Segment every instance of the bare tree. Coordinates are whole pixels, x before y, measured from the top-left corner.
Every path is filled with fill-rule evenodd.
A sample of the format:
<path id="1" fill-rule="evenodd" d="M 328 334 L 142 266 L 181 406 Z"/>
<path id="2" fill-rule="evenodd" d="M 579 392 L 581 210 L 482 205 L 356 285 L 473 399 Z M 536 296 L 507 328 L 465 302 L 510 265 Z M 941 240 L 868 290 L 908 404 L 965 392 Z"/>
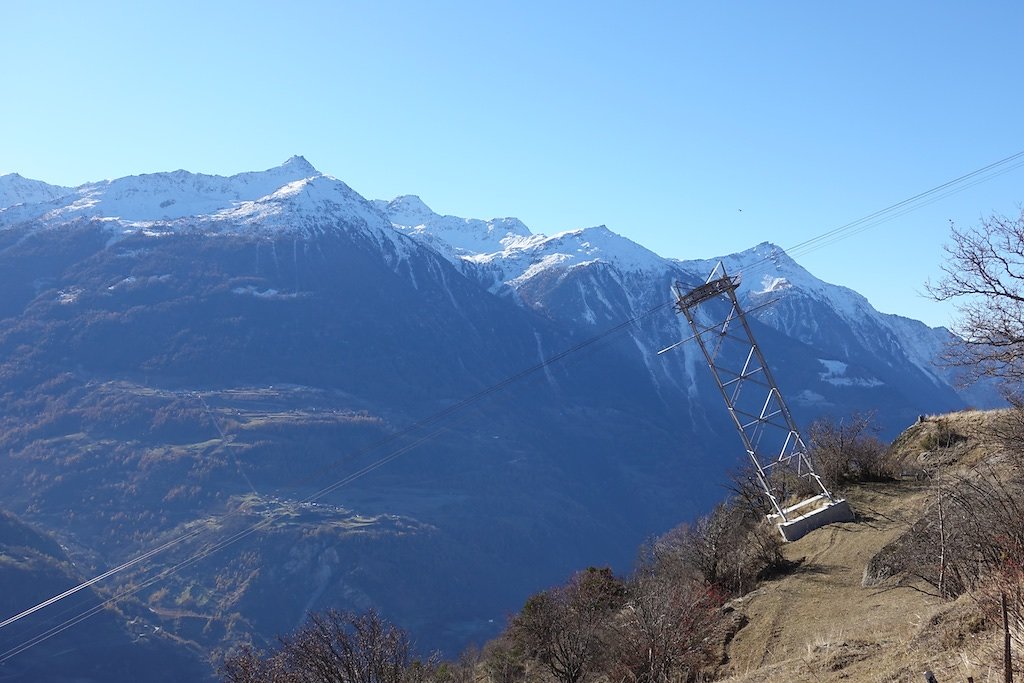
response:
<path id="1" fill-rule="evenodd" d="M 508 634 L 502 634 L 501 636 L 487 643 L 482 653 L 483 671 L 486 676 L 487 683 L 515 683 L 523 678 L 525 671 L 524 657 L 522 651 Z"/>
<path id="2" fill-rule="evenodd" d="M 961 340 L 947 352 L 946 360 L 952 365 L 965 368 L 972 377 L 989 376 L 1017 382 L 1024 378 L 1024 209 L 1015 219 L 995 214 L 983 220 L 978 227 L 963 229 L 951 226 L 951 243 L 946 246 L 947 262 L 943 267 L 945 275 L 937 284 L 929 283 L 926 287 L 931 297 L 939 301 L 956 300 L 960 318 L 952 330 Z"/>
<path id="3" fill-rule="evenodd" d="M 625 601 L 625 585 L 607 568 L 590 568 L 574 575 L 567 585 L 531 596 L 520 613 L 513 618 L 509 631 L 512 640 L 523 649 L 525 653 L 545 666 L 554 677 L 563 683 L 578 683 L 599 666 L 601 657 L 606 651 L 604 640 L 611 618 Z"/>
<path id="4" fill-rule="evenodd" d="M 1019 390 L 1004 392 L 1012 409 L 1004 412 L 983 431 L 982 435 L 1000 446 L 1009 457 L 1017 477 L 1024 479 L 1024 395 Z"/>
<path id="5" fill-rule="evenodd" d="M 662 571 L 669 574 L 667 567 L 674 559 L 693 572 L 709 585 L 717 585 L 723 581 L 722 573 L 725 569 L 727 555 L 734 549 L 735 528 L 730 523 L 729 510 L 727 504 L 719 504 L 710 514 L 698 519 L 692 524 L 685 524 L 671 530 L 656 543 L 652 550 L 658 556 L 657 560 L 662 566 Z M 679 575 L 683 572 L 678 571 L 670 572 Z"/>
<path id="6" fill-rule="evenodd" d="M 432 678 L 433 683 L 475 683 L 477 675 L 477 669 L 483 660 L 483 654 L 477 646 L 470 644 L 460 655 L 457 661 L 447 661 L 440 663 Z"/>
<path id="7" fill-rule="evenodd" d="M 1010 636 L 1024 647 L 1024 483 L 1019 476 L 1000 473 L 990 466 L 983 469 L 977 477 L 967 481 L 965 494 L 951 502 L 961 508 L 961 516 L 968 520 L 971 558 L 979 566 L 971 576 L 971 590 L 992 622 L 998 624 L 1006 610 L 1013 626 Z"/>
<path id="8" fill-rule="evenodd" d="M 629 584 L 628 599 L 617 620 L 611 655 L 610 679 L 635 683 L 665 683 L 677 679 L 683 671 L 690 673 L 704 664 L 709 651 L 708 642 L 717 620 L 717 610 L 722 600 L 714 589 L 696 580 L 681 580 L 677 577 L 661 574 L 656 566 L 640 568 Z"/>
<path id="9" fill-rule="evenodd" d="M 878 437 L 873 421 L 873 415 L 855 413 L 849 417 L 837 420 L 829 417 L 820 418 L 811 424 L 809 431 L 810 453 L 818 472 L 829 485 L 836 486 L 845 482 L 886 480 L 895 477 L 899 472 L 899 463 L 895 462 L 885 445 Z"/>
<path id="10" fill-rule="evenodd" d="M 363 613 L 343 612 L 332 609 L 322 613 L 311 613 L 306 624 L 293 635 L 282 638 L 283 650 L 294 669 L 305 672 L 315 683 L 402 683 L 413 664 L 410 645 L 407 634 L 402 630 L 384 621 L 376 611 L 372 610 Z"/>
<path id="11" fill-rule="evenodd" d="M 431 677 L 435 667 L 433 658 L 425 662 L 413 659 L 410 643 L 405 631 L 387 622 L 374 610 L 360 613 L 329 610 L 310 615 L 305 625 L 292 634 L 281 638 L 281 648 L 269 655 L 262 655 L 249 646 L 242 646 L 226 658 L 220 668 L 222 679 L 227 683 L 374 683 L 421 683 Z"/>
<path id="12" fill-rule="evenodd" d="M 867 585 L 902 573 L 930 584 L 942 598 L 952 599 L 969 592 L 992 624 L 1000 622 L 1003 596 L 1013 625 L 1011 636 L 1024 646 L 1024 500 L 1024 482 L 1018 476 L 1000 469 L 990 463 L 958 475 L 949 475 L 934 484 L 935 497 L 926 513 L 902 536 L 886 546 L 870 560 L 865 573 Z"/>
<path id="13" fill-rule="evenodd" d="M 225 657 L 218 670 L 218 674 L 225 683 L 288 683 L 297 682 L 299 678 L 287 674 L 283 667 L 280 658 L 267 657 L 248 644 L 244 644 L 237 647 Z"/>
<path id="14" fill-rule="evenodd" d="M 657 540 L 648 551 L 652 555 L 646 561 L 656 566 L 659 573 L 666 576 L 676 576 L 678 581 L 698 578 L 704 583 L 731 595 L 740 595 L 754 588 L 759 578 L 783 565 L 784 559 L 781 553 L 781 538 L 776 530 L 757 509 L 741 499 L 737 498 L 718 506 L 708 516 L 698 519 L 696 523 L 680 525 Z"/>

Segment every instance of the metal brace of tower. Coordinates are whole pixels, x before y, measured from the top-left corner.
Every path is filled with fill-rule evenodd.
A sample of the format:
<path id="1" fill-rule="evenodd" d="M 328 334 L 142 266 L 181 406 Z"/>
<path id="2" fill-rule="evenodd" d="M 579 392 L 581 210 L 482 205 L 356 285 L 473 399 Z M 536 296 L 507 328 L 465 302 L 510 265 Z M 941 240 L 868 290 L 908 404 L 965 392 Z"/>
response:
<path id="1" fill-rule="evenodd" d="M 685 316 L 709 367 L 754 468 L 757 479 L 775 512 L 768 517 L 776 522 L 784 539 L 791 542 L 812 530 L 833 522 L 852 521 L 854 516 L 848 502 L 832 495 L 815 471 L 802 437 L 757 343 L 736 295 L 739 278 L 728 275 L 720 261 L 704 284 L 686 292 L 680 283 L 674 285 L 677 312 Z M 807 482 L 813 494 L 787 507 L 786 479 L 783 470 Z M 697 311 L 704 303 L 719 300 L 729 303 L 725 318 L 711 324 L 701 324 L 697 319 Z"/>

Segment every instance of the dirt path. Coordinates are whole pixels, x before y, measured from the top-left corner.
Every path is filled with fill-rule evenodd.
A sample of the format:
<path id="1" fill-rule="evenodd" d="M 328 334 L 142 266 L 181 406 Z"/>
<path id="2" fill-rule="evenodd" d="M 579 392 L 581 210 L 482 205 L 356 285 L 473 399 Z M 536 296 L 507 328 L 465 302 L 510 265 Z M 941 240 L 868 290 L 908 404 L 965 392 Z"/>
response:
<path id="1" fill-rule="evenodd" d="M 883 681 L 909 680 L 912 670 L 928 668 L 917 653 L 908 652 L 912 640 L 942 601 L 914 588 L 868 588 L 861 586 L 865 564 L 885 545 L 906 530 L 921 512 L 928 490 L 912 483 L 858 486 L 848 497 L 858 516 L 858 522 L 830 525 L 784 547 L 787 559 L 800 563 L 796 570 L 765 585 L 734 603 L 737 610 L 745 614 L 750 622 L 736 634 L 728 650 L 729 664 L 725 673 L 737 681 Z"/>

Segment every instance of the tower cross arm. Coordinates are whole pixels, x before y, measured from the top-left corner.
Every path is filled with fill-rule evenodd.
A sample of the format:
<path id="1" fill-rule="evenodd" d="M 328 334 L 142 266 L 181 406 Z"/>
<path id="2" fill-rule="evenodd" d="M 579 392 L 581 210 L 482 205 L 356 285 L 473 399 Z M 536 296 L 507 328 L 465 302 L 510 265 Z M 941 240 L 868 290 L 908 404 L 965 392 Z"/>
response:
<path id="1" fill-rule="evenodd" d="M 736 289 L 739 284 L 739 277 L 725 276 L 712 280 L 687 292 L 683 288 L 682 284 L 677 282 L 675 286 L 675 291 L 677 298 L 676 307 L 679 312 L 696 307 L 703 302 Z"/>

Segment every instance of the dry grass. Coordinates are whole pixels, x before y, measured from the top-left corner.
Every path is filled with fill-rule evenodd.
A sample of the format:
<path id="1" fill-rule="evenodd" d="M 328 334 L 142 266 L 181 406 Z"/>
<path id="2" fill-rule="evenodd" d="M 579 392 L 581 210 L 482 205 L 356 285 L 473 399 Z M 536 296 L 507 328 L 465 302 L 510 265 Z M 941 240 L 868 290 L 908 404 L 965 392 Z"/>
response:
<path id="1" fill-rule="evenodd" d="M 784 547 L 785 556 L 798 566 L 791 572 L 768 582 L 732 605 L 749 620 L 729 645 L 719 679 L 733 683 L 784 681 L 795 683 L 924 681 L 923 671 L 932 670 L 941 683 L 966 681 L 972 675 L 977 682 L 1000 679 L 997 629 L 983 620 L 977 607 L 967 595 L 952 603 L 940 599 L 926 586 L 888 581 L 867 588 L 861 583 L 868 560 L 904 532 L 921 516 L 928 499 L 931 481 L 909 479 L 898 482 L 856 485 L 846 493 L 859 518 L 856 522 L 830 525 Z M 894 445 L 908 459 L 923 459 L 927 465 L 941 460 L 942 471 L 972 466 L 993 453 L 985 436 L 999 412 L 971 412 L 929 417 L 907 430 Z M 970 437 L 930 450 L 923 447 L 935 443 L 936 435 L 949 433 Z"/>
<path id="2" fill-rule="evenodd" d="M 913 425 L 897 438 L 892 447 L 901 453 L 909 469 L 919 468 L 930 474 L 952 468 L 968 467 L 976 465 L 992 456 L 993 451 L 998 449 L 997 423 L 1009 416 L 1009 410 L 984 411 L 972 410 L 938 415 L 924 416 L 923 420 Z"/>

